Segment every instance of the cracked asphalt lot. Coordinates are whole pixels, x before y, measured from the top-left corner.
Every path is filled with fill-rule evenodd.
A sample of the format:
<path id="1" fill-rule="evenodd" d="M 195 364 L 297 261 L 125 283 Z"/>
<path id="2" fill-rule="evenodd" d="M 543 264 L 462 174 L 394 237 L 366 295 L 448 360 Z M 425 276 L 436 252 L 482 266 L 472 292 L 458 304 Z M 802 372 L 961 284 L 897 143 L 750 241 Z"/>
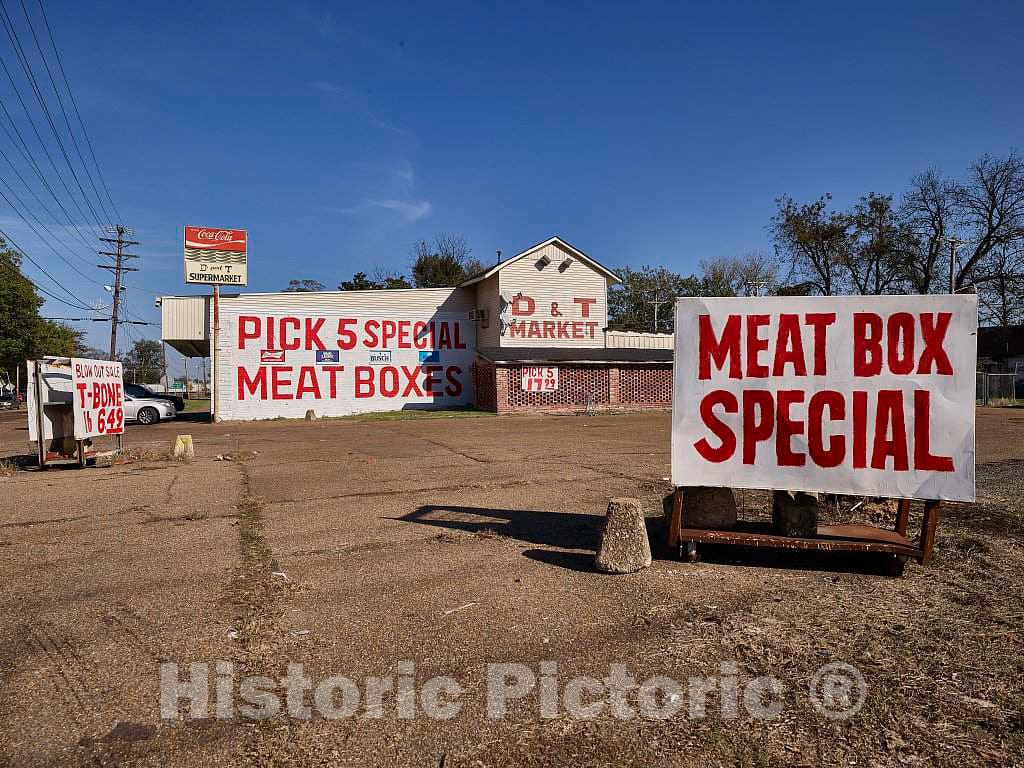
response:
<path id="1" fill-rule="evenodd" d="M 978 410 L 979 504 L 949 506 L 940 522 L 937 556 L 931 568 L 909 564 L 904 578 L 884 578 L 873 562 L 711 551 L 703 563 L 683 564 L 658 549 L 652 569 L 625 577 L 602 576 L 591 569 L 604 508 L 613 495 L 642 498 L 658 538 L 661 497 L 669 490 L 669 415 L 659 412 L 634 415 L 493 417 L 206 424 L 182 422 L 128 429 L 127 444 L 150 453 L 111 468 L 16 472 L 0 480 L 0 762 L 14 766 L 443 766 L 908 765 L 1019 764 L 1024 750 L 1024 667 L 1019 649 L 1024 633 L 1022 518 L 1024 411 Z M 413 662 L 417 682 L 445 674 L 460 682 L 462 710 L 450 720 L 400 717 L 386 704 L 380 717 L 231 719 L 160 717 L 160 662 L 179 663 L 230 661 L 238 676 L 257 674 L 278 681 L 295 662 L 314 680 L 340 674 L 355 681 L 396 674 L 400 662 Z M 486 668 L 489 663 L 522 663 L 536 671 L 542 661 L 556 662 L 561 683 L 576 675 L 607 676 L 611 663 L 625 664 L 636 677 L 714 675 L 723 661 L 737 662 L 741 680 L 768 673 L 786 684 L 783 713 L 775 721 L 681 714 L 666 720 L 542 717 L 536 696 L 526 696 L 501 720 L 486 718 Z M 833 659 L 853 664 L 863 673 L 869 692 L 864 708 L 849 721 L 829 721 L 813 711 L 804 692 L 820 665 Z M 0 458 L 28 453 L 27 435 L 18 417 L 0 416 Z M 192 433 L 198 456 L 188 464 L 161 456 L 177 433 Z M 740 496 L 746 515 L 766 515 L 763 493 Z"/>

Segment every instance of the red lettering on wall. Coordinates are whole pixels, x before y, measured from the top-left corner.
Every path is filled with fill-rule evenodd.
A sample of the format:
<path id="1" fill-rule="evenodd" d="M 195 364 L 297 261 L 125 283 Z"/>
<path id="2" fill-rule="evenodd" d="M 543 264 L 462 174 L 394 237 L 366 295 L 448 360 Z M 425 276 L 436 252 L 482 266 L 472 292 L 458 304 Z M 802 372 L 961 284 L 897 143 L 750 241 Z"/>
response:
<path id="1" fill-rule="evenodd" d="M 266 368 L 259 368 L 254 376 L 250 377 L 248 371 L 240 365 L 237 369 L 237 380 L 238 400 L 241 401 L 245 400 L 246 394 L 256 395 L 259 390 L 258 400 L 267 400 L 267 372 Z"/>
<path id="2" fill-rule="evenodd" d="M 246 341 L 260 338 L 262 334 L 261 327 L 261 321 L 260 317 L 240 315 L 238 320 L 239 326 L 238 349 L 245 349 Z"/>
<path id="3" fill-rule="evenodd" d="M 534 314 L 535 308 L 535 301 L 530 297 L 519 293 L 512 301 L 511 312 L 512 316 L 530 316 Z"/>
<path id="4" fill-rule="evenodd" d="M 572 300 L 580 307 L 581 318 L 590 318 L 590 309 L 592 305 L 596 304 L 596 298 L 586 298 L 576 297 Z"/>

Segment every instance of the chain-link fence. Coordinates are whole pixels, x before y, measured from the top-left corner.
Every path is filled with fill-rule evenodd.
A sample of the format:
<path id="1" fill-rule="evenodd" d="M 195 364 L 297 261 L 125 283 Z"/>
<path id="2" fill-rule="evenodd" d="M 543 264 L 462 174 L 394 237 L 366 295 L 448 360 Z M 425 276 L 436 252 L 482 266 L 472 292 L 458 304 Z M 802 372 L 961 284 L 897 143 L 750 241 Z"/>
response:
<path id="1" fill-rule="evenodd" d="M 995 406 L 1008 406 L 1017 404 L 1016 390 L 1017 386 L 1017 375 L 1013 373 L 990 373 L 976 372 L 976 403 L 980 405 Z"/>

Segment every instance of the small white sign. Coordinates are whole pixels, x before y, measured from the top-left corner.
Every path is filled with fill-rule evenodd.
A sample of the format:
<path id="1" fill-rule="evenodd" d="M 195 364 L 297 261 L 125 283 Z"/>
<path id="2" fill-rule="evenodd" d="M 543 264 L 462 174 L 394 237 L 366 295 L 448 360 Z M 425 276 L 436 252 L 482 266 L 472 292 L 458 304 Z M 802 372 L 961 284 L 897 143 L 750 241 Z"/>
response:
<path id="1" fill-rule="evenodd" d="M 973 501 L 975 497 L 975 378 L 977 342 L 977 296 L 963 295 L 727 298 L 681 298 L 676 301 L 672 438 L 672 476 L 673 484 L 812 491 L 889 497 Z"/>
<path id="2" fill-rule="evenodd" d="M 523 391 L 530 392 L 553 392 L 558 390 L 558 367 L 524 367 L 522 371 L 521 387 Z"/>
<path id="3" fill-rule="evenodd" d="M 73 408 L 74 412 L 74 437 L 79 440 L 100 435 L 121 434 L 124 430 L 124 409 L 123 370 L 121 362 L 72 358 L 71 363 Z"/>

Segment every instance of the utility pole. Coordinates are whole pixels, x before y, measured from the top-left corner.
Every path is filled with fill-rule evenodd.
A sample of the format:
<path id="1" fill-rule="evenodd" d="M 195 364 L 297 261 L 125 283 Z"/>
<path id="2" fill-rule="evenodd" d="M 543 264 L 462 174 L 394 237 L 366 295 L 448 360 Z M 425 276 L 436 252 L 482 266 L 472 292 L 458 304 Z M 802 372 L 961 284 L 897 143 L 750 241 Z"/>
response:
<path id="1" fill-rule="evenodd" d="M 951 250 L 949 272 L 949 289 L 951 294 L 955 293 L 955 277 L 956 251 L 958 247 L 968 244 L 970 241 L 951 236 L 947 238 L 950 245 Z"/>
<path id="2" fill-rule="evenodd" d="M 125 240 L 125 236 L 132 236 L 134 232 L 120 224 L 115 227 L 106 227 L 106 233 L 111 234 L 116 234 L 116 239 L 108 238 L 98 238 L 103 242 L 114 244 L 116 248 L 116 252 L 97 251 L 101 255 L 115 258 L 115 265 L 103 264 L 96 265 L 100 268 L 112 271 L 115 275 L 113 290 L 109 359 L 113 361 L 116 357 L 117 329 L 119 321 L 119 314 L 121 293 L 123 289 L 123 273 L 138 271 L 138 269 L 124 266 L 124 260 L 138 258 L 138 256 L 124 253 L 124 248 L 133 245 L 139 245 L 138 241 Z"/>
<path id="3" fill-rule="evenodd" d="M 657 333 L 658 331 L 658 311 L 660 306 L 667 303 L 671 303 L 667 300 L 651 300 L 647 302 L 654 306 L 654 332 Z"/>

